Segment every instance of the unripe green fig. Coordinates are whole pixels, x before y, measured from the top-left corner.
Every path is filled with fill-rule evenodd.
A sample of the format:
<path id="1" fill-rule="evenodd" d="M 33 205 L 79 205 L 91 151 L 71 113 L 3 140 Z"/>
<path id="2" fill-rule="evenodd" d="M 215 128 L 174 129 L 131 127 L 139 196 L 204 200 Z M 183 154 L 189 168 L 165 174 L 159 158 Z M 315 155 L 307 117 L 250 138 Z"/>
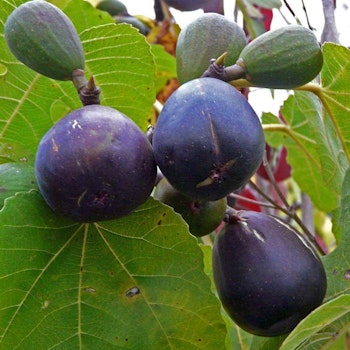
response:
<path id="1" fill-rule="evenodd" d="M 79 69 L 84 71 L 85 61 L 83 47 L 75 28 L 71 21 L 60 9 L 48 2 L 39 0 L 25 2 L 15 9 L 9 16 L 6 21 L 4 31 L 7 44 L 14 56 L 20 61 L 33 70 L 47 77 L 58 80 L 71 80 L 73 71 Z"/>
<path id="2" fill-rule="evenodd" d="M 195 19 L 182 29 L 177 40 L 176 53 L 177 72 L 179 83 L 182 84 L 187 81 L 201 77 L 210 64 L 210 60 L 218 57 L 227 52 L 225 63 L 227 65 L 233 65 L 238 58 L 240 53 L 246 44 L 246 37 L 244 31 L 237 23 L 218 13 L 204 13 Z"/>
<path id="3" fill-rule="evenodd" d="M 72 112 L 55 124 L 44 136 L 40 142 L 36 155 L 35 166 L 35 171 L 39 189 L 47 203 L 54 211 L 77 222 L 89 222 L 113 219 L 126 215 L 147 200 L 153 189 L 157 170 L 151 145 L 146 136 L 133 121 L 120 112 L 112 108 L 98 105 L 88 105 Z"/>
<path id="4" fill-rule="evenodd" d="M 215 201 L 198 201 L 186 196 L 178 191 L 168 182 L 166 178 L 162 178 L 157 185 L 153 195 L 154 198 L 170 206 L 178 213 L 182 216 L 189 226 L 189 231 L 195 236 L 200 237 L 209 234 L 218 227 L 224 218 L 227 205 L 226 197 Z"/>
<path id="5" fill-rule="evenodd" d="M 326 274 L 322 263 L 314 249 L 299 232 L 279 218 L 262 213 L 250 211 L 242 211 L 227 224 L 215 238 L 212 257 L 214 282 L 223 307 L 236 324 L 248 332 L 261 336 L 276 336 L 288 333 L 304 318 L 321 304 L 325 296 L 327 285 Z"/>
<path id="6" fill-rule="evenodd" d="M 173 187 L 187 196 L 197 200 L 212 201 L 220 199 L 244 185 L 254 174 L 261 163 L 265 145 L 265 140 L 260 120 L 251 106 L 242 94 L 229 84 L 215 78 L 200 78 L 187 82 L 182 85 L 167 99 L 155 125 L 152 142 L 156 161 L 161 171 Z"/>
<path id="7" fill-rule="evenodd" d="M 305 84 L 309 82 L 317 76 L 321 70 L 323 65 L 323 54 L 319 43 L 313 32 L 309 29 L 299 25 L 290 25 L 269 31 L 259 36 L 252 41 L 243 49 L 236 64 L 244 69 L 244 73 L 243 77 L 255 86 L 271 88 L 291 89 Z"/>

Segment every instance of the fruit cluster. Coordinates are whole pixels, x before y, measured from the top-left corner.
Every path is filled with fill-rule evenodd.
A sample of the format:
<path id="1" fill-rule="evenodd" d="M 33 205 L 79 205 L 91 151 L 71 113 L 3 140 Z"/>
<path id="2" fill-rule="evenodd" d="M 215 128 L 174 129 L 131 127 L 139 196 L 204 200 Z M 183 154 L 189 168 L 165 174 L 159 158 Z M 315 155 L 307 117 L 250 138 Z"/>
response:
<path id="1" fill-rule="evenodd" d="M 308 82 L 318 74 L 322 66 L 322 51 L 312 32 L 300 26 L 290 25 L 264 34 L 247 44 L 243 30 L 234 22 L 217 13 L 205 13 L 181 31 L 177 44 L 177 65 L 180 87 L 167 99 L 155 125 L 151 142 L 132 120 L 117 110 L 97 103 L 95 98 L 99 91 L 94 85 L 93 79 L 87 82 L 84 76 L 84 53 L 78 35 L 68 17 L 56 7 L 42 0 L 26 2 L 17 8 L 8 18 L 5 25 L 5 37 L 9 48 L 16 57 L 30 68 L 50 78 L 72 81 L 82 96 L 91 95 L 88 99 L 81 98 L 84 106 L 58 121 L 42 138 L 37 151 L 35 166 L 37 182 L 44 199 L 54 211 L 77 222 L 90 222 L 113 219 L 126 215 L 145 202 L 154 189 L 153 197 L 171 206 L 184 217 L 192 234 L 199 237 L 209 234 L 221 224 L 226 215 L 226 224 L 215 239 L 213 250 L 213 274 L 219 297 L 226 311 L 238 325 L 252 333 L 264 336 L 273 336 L 290 332 L 298 322 L 322 302 L 326 289 L 326 276 L 321 262 L 311 245 L 294 228 L 275 217 L 251 211 L 234 212 L 227 211 L 227 196 L 243 188 L 260 167 L 266 147 L 261 123 L 245 96 L 227 81 L 242 79 L 256 86 L 289 89 Z M 203 8 L 204 2 L 167 1 L 172 7 L 179 3 L 186 10 L 186 3 Z M 112 14 L 112 0 L 104 0 L 98 7 Z M 117 1 L 119 8 L 117 15 L 127 16 L 126 8 Z M 156 186 L 157 166 L 163 177 Z"/>

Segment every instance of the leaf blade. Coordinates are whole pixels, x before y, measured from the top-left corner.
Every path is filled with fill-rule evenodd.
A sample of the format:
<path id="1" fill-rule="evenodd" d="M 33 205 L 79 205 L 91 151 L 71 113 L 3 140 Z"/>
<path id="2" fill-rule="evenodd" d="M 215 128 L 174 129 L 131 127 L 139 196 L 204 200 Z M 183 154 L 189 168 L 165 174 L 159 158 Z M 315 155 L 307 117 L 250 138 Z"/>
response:
<path id="1" fill-rule="evenodd" d="M 189 234 L 185 223 L 171 209 L 151 199 L 130 216 L 117 220 L 91 224 L 78 224 L 59 219 L 46 205 L 35 190 L 28 193 L 22 193 L 6 200 L 6 205 L 0 212 L 1 221 L 0 232 L 0 289 L 2 295 L 0 309 L 0 349 L 7 349 L 16 343 L 19 350 L 25 345 L 27 349 L 67 348 L 68 343 L 75 343 L 74 348 L 81 349 L 88 348 L 93 344 L 113 349 L 127 345 L 132 349 L 153 349 L 155 345 L 162 349 L 185 348 L 211 349 L 224 343 L 225 327 L 220 315 L 220 303 L 210 291 L 210 282 L 203 270 L 203 257 L 194 237 Z M 23 214 L 23 207 L 27 208 L 27 214 Z M 22 212 L 21 217 L 15 214 Z"/>

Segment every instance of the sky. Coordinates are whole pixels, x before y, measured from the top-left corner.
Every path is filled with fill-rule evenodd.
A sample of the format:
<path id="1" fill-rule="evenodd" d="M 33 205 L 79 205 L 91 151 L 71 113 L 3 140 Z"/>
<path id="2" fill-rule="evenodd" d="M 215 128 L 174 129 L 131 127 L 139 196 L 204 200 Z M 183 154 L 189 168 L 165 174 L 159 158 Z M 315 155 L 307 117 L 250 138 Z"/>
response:
<path id="1" fill-rule="evenodd" d="M 288 92 L 284 90 L 275 90 L 273 97 L 269 89 L 253 88 L 250 93 L 249 101 L 259 116 L 264 112 L 271 112 L 277 115 L 280 107 L 283 102 L 288 96 Z M 335 12 L 339 36 L 340 44 L 345 46 L 350 47 L 350 0 L 337 0 L 337 7 Z M 307 12 L 310 24 L 315 30 L 316 37 L 320 40 L 324 23 L 324 15 L 322 5 L 322 0 L 304 0 L 305 7 Z M 153 19 L 154 15 L 153 4 L 155 0 L 121 0 L 126 6 L 130 14 L 135 15 L 143 15 Z M 276 28 L 286 25 L 286 19 L 291 23 L 296 23 L 296 21 L 284 5 L 279 11 L 275 9 L 271 29 Z M 198 16 L 203 13 L 202 10 L 187 12 L 181 12 L 171 8 L 172 15 L 181 28 Z M 307 26 L 307 18 L 303 9 L 301 0 L 289 0 L 288 2 L 293 9 L 302 25 Z M 225 15 L 233 18 L 233 11 L 235 4 L 235 0 L 224 0 L 225 11 Z"/>

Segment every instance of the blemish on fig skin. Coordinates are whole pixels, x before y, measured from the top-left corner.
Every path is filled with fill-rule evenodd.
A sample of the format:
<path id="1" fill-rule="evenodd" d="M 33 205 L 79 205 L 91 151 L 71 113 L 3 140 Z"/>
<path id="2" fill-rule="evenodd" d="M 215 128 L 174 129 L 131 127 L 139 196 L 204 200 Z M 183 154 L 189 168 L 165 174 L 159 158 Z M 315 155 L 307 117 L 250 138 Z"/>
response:
<path id="1" fill-rule="evenodd" d="M 222 165 L 214 165 L 214 166 L 210 173 L 209 177 L 204 180 L 196 185 L 196 188 L 198 188 L 211 185 L 214 183 L 219 183 L 219 184 L 225 181 L 225 175 L 229 169 L 233 166 L 237 159 L 237 158 L 230 160 L 224 164 Z"/>
<path id="2" fill-rule="evenodd" d="M 59 149 L 53 137 L 51 140 L 52 146 L 53 153 L 54 152 L 58 152 Z"/>
<path id="3" fill-rule="evenodd" d="M 344 273 L 344 277 L 346 280 L 350 280 L 350 269 L 346 270 Z"/>

